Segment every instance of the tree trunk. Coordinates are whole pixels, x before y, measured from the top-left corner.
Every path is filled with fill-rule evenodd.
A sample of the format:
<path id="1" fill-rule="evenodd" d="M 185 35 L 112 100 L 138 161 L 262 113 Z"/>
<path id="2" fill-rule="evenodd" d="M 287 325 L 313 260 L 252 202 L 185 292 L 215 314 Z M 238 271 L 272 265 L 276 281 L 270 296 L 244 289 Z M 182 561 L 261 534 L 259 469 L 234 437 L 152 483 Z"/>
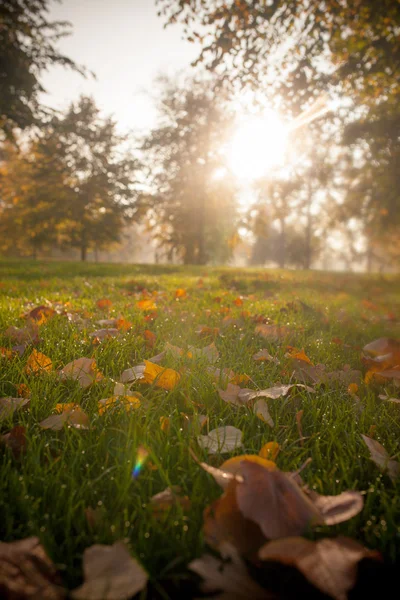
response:
<path id="1" fill-rule="evenodd" d="M 279 264 L 280 268 L 284 268 L 285 267 L 286 257 L 286 235 L 285 222 L 285 218 L 281 218 L 280 221 L 281 228 L 280 235 L 280 247 Z"/>

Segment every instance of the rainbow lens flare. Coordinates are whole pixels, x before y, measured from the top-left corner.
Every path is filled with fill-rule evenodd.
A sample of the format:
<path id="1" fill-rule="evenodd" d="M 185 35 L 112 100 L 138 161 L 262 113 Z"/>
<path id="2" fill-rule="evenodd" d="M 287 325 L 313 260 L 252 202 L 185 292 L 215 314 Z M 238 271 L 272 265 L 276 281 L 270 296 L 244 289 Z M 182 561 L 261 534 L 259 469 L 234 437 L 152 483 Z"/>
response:
<path id="1" fill-rule="evenodd" d="M 144 464 L 147 458 L 149 453 L 148 452 L 143 446 L 139 446 L 138 450 L 137 451 L 137 456 L 135 465 L 133 469 L 132 474 L 133 479 L 137 479 Z"/>

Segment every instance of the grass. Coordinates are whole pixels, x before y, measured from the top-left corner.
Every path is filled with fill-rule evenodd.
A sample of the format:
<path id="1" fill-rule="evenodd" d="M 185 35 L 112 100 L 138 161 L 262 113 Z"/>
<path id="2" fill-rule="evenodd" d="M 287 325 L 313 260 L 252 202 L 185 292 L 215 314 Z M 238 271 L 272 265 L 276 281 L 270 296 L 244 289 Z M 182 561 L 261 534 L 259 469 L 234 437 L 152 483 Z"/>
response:
<path id="1" fill-rule="evenodd" d="M 375 436 L 395 459 L 399 459 L 400 406 L 379 400 L 378 394 L 399 395 L 393 385 L 362 385 L 359 394 L 364 409 L 360 414 L 344 386 L 320 386 L 316 394 L 302 392 L 296 401 L 272 400 L 268 403 L 276 427 L 270 428 L 245 408 L 239 410 L 221 400 L 201 358 L 194 361 L 177 387 L 169 392 L 150 385 L 136 385 L 149 404 L 130 414 L 119 412 L 98 416 L 97 401 L 112 395 L 114 383 L 122 371 L 162 351 L 166 342 L 184 347 L 190 344 L 200 347 L 210 343 L 194 332 L 200 323 L 219 328 L 227 310 L 236 319 L 244 309 L 251 315 L 261 314 L 296 331 L 292 344 L 303 349 L 315 364 L 324 363 L 330 371 L 346 364 L 361 370 L 360 347 L 381 336 L 400 338 L 400 321 L 386 318 L 390 311 L 400 320 L 400 277 L 385 275 L 364 275 L 246 269 L 77 264 L 61 263 L 1 262 L 0 267 L 0 335 L 10 325 L 22 326 L 26 306 L 54 302 L 68 303 L 67 310 L 84 310 L 88 325 L 83 329 L 58 315 L 41 326 L 41 341 L 36 348 L 50 357 L 57 369 L 80 356 L 94 356 L 105 380 L 85 390 L 73 381 L 61 381 L 55 372 L 36 376 L 23 373 L 29 351 L 11 360 L 1 359 L 0 396 L 16 396 L 16 384 L 25 383 L 31 389 L 31 405 L 0 424 L 2 434 L 18 423 L 27 427 L 28 445 L 26 454 L 17 461 L 7 449 L 0 450 L 0 539 L 7 542 L 34 535 L 38 536 L 71 590 L 82 580 L 82 553 L 89 545 L 124 540 L 149 572 L 154 591 L 162 598 L 175 597 L 169 590 L 191 578 L 184 566 L 205 550 L 202 535 L 202 510 L 221 494 L 215 483 L 190 457 L 189 446 L 206 462 L 208 454 L 196 445 L 198 426 L 185 427 L 183 414 L 208 414 L 210 429 L 231 424 L 243 430 L 244 448 L 240 453 L 257 453 L 263 444 L 274 439 L 282 447 L 276 463 L 281 470 L 296 470 L 309 456 L 313 460 L 302 475 L 308 485 L 323 494 L 337 494 L 349 488 L 364 491 L 365 506 L 360 515 L 338 526 L 314 530 L 313 538 L 340 533 L 354 538 L 370 548 L 380 550 L 388 563 L 398 560 L 400 544 L 400 478 L 394 483 L 374 465 L 360 436 L 375 427 Z M 248 375 L 262 389 L 290 380 L 284 346 L 255 336 L 254 323 L 248 316 L 241 323 L 223 328 L 215 341 L 220 353 L 219 367 Z M 58 402 L 78 402 L 90 416 L 91 426 L 87 432 L 68 427 L 59 432 L 42 430 L 37 424 L 51 413 Z M 170 485 L 179 485 L 192 502 L 188 513 L 176 507 L 159 520 L 148 507 L 151 496 Z M 88 334 L 98 328 L 96 320 L 121 315 L 132 323 L 132 330 L 94 347 Z M 164 291 L 156 319 L 146 322 L 144 313 L 136 308 L 142 286 L 151 291 Z M 136 481 L 131 477 L 140 444 L 150 451 L 150 459 Z M 263 347 L 281 360 L 281 365 L 254 362 L 252 355 Z M 157 335 L 156 347 L 147 349 L 142 333 L 147 328 Z M 295 414 L 302 408 L 304 445 L 300 443 Z M 84 513 L 89 506 L 97 510 L 97 524 L 90 525 Z M 108 298 L 114 303 L 108 312 L 95 307 L 99 298 Z M 292 303 L 298 299 L 324 314 L 323 318 Z M 170 431 L 161 431 L 160 416 L 170 418 Z M 175 289 L 185 288 L 189 297 L 175 300 Z M 163 364 L 178 369 L 180 364 L 171 357 Z M 234 299 L 243 295 L 243 306 L 235 306 Z M 10 346 L 8 339 L 0 337 L 0 346 Z M 332 344 L 332 338 L 340 338 L 344 344 Z"/>

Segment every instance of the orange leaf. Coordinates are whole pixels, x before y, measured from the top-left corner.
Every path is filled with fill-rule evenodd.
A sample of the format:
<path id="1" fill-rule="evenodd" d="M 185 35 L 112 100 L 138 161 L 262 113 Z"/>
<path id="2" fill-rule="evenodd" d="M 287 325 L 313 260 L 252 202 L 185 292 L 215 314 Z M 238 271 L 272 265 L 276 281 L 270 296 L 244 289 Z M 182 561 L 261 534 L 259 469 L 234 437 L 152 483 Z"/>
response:
<path id="1" fill-rule="evenodd" d="M 156 364 L 149 361 L 145 360 L 145 369 L 143 375 L 146 383 L 152 383 L 154 382 L 156 386 L 164 389 L 171 390 L 177 385 L 180 380 L 180 374 L 176 371 L 172 369 L 162 367 Z"/>
<path id="2" fill-rule="evenodd" d="M 187 293 L 185 289 L 179 288 L 175 291 L 175 298 L 185 298 L 187 295 Z"/>
<path id="3" fill-rule="evenodd" d="M 108 299 L 104 298 L 99 300 L 96 302 L 97 307 L 101 309 L 110 309 L 112 305 L 112 302 Z"/>
<path id="4" fill-rule="evenodd" d="M 160 419 L 160 427 L 163 432 L 169 432 L 170 428 L 170 419 L 169 417 L 161 416 Z"/>
<path id="5" fill-rule="evenodd" d="M 157 306 L 153 300 L 149 299 L 143 299 L 145 300 L 138 301 L 136 304 L 137 308 L 144 311 L 151 311 L 156 310 Z"/>
<path id="6" fill-rule="evenodd" d="M 18 397 L 27 398 L 29 398 L 31 393 L 29 388 L 26 384 L 22 383 L 17 386 L 17 393 Z"/>
<path id="7" fill-rule="evenodd" d="M 280 448 L 278 443 L 273 441 L 267 443 L 263 446 L 259 452 L 259 456 L 268 460 L 274 461 L 276 458 L 279 452 Z"/>
<path id="8" fill-rule="evenodd" d="M 156 343 L 157 337 L 153 332 L 147 329 L 146 329 L 143 334 L 146 341 L 146 347 L 149 348 L 153 348 Z"/>
<path id="9" fill-rule="evenodd" d="M 28 374 L 34 374 L 39 373 L 45 371 L 52 371 L 52 363 L 51 359 L 42 353 L 34 349 L 29 357 L 24 371 Z"/>
<path id="10" fill-rule="evenodd" d="M 233 302 L 236 306 L 242 306 L 243 304 L 243 299 L 241 297 L 237 297 Z"/>
<path id="11" fill-rule="evenodd" d="M 286 354 L 287 357 L 292 358 L 306 362 L 306 363 L 311 365 L 313 364 L 307 355 L 305 354 L 304 349 L 300 350 L 294 347 L 290 346 L 287 347 L 288 351 Z"/>
<path id="12" fill-rule="evenodd" d="M 128 321 L 121 317 L 122 318 L 117 319 L 115 323 L 116 327 L 120 330 L 124 331 L 128 331 L 132 327 L 132 323 Z"/>
<path id="13" fill-rule="evenodd" d="M 110 409 L 115 409 L 124 408 L 125 412 L 130 412 L 137 409 L 141 407 L 141 398 L 144 398 L 138 393 L 133 393 L 132 395 L 126 396 L 113 396 L 109 398 L 100 400 L 98 404 L 99 415 L 103 415 L 107 411 Z"/>

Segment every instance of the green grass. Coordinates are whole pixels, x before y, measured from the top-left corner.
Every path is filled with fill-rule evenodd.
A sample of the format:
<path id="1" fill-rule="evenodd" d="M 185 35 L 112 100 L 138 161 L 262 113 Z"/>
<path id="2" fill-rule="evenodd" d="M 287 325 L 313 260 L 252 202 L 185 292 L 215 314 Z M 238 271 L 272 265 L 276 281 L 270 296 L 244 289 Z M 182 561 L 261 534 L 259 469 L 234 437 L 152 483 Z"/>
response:
<path id="1" fill-rule="evenodd" d="M 152 386 L 136 385 L 149 403 L 135 412 L 98 415 L 97 400 L 109 397 L 122 371 L 162 351 L 166 342 L 184 347 L 190 344 L 200 347 L 211 342 L 194 333 L 198 324 L 220 327 L 225 306 L 235 318 L 244 310 L 265 316 L 296 331 L 292 344 L 304 349 L 314 363 L 325 363 L 330 371 L 348 364 L 361 370 L 360 347 L 381 336 L 400 338 L 400 322 L 385 318 L 390 310 L 400 320 L 400 281 L 399 277 L 246 269 L 187 268 L 172 266 L 85 265 L 65 263 L 4 262 L 0 264 L 0 335 L 10 325 L 22 326 L 27 303 L 68 302 L 68 310 L 87 310 L 88 325 L 83 330 L 60 315 L 41 326 L 41 341 L 36 348 L 50 357 L 57 369 L 80 356 L 95 357 L 105 380 L 83 391 L 74 381 L 60 381 L 55 372 L 32 377 L 23 373 L 29 350 L 21 357 L 1 361 L 0 396 L 16 396 L 16 385 L 26 383 L 31 390 L 31 405 L 0 424 L 2 434 L 18 423 L 27 427 L 28 443 L 27 453 L 17 461 L 7 449 L 0 449 L 0 539 L 8 542 L 37 534 L 63 576 L 66 587 L 73 588 L 82 581 L 82 550 L 95 543 L 109 544 L 123 539 L 148 571 L 157 594 L 168 599 L 170 586 L 191 576 L 185 570 L 186 563 L 204 551 L 201 529 L 203 509 L 221 493 L 216 484 L 189 456 L 189 446 L 205 461 L 208 455 L 196 445 L 197 427 L 184 428 L 181 413 L 209 415 L 209 429 L 230 424 L 243 430 L 245 453 L 257 453 L 263 444 L 274 439 L 282 447 L 276 463 L 281 470 L 296 470 L 309 456 L 313 460 L 302 475 L 308 485 L 323 494 L 337 494 L 349 488 L 364 492 L 365 505 L 362 513 L 348 522 L 329 529 L 329 535 L 339 533 L 353 537 L 370 548 L 380 550 L 389 563 L 400 556 L 400 478 L 394 483 L 374 465 L 360 436 L 375 425 L 375 436 L 393 457 L 400 460 L 400 406 L 379 400 L 378 395 L 386 391 L 392 396 L 400 395 L 394 386 L 361 386 L 359 393 L 364 409 L 360 415 L 345 387 L 319 387 L 316 394 L 303 393 L 296 403 L 283 400 L 268 401 L 275 426 L 271 429 L 245 408 L 239 410 L 222 402 L 201 360 L 194 361 L 177 387 L 169 392 Z M 291 380 L 284 346 L 255 336 L 254 323 L 249 317 L 239 325 L 224 328 L 215 341 L 221 355 L 217 366 L 249 375 L 260 389 Z M 90 416 L 91 426 L 87 432 L 66 427 L 62 432 L 44 431 L 38 425 L 59 402 L 78 402 Z M 186 514 L 176 507 L 160 522 L 147 506 L 152 495 L 171 485 L 179 485 L 193 503 Z M 88 334 L 98 328 L 96 320 L 121 315 L 133 323 L 132 330 L 94 348 Z M 135 303 L 142 297 L 138 287 L 167 292 L 159 304 L 158 318 L 147 323 Z M 152 468 L 147 464 L 136 481 L 131 476 L 140 444 L 149 449 Z M 280 359 L 281 365 L 255 363 L 251 356 L 263 347 Z M 323 313 L 326 319 L 286 304 L 298 299 Z M 146 348 L 142 333 L 147 327 L 158 336 L 154 349 Z M 304 445 L 300 445 L 295 416 L 298 409 L 304 409 L 303 423 Z M 86 507 L 98 508 L 98 524 L 92 529 L 85 516 Z M 109 313 L 96 307 L 96 300 L 106 297 L 114 303 Z M 170 432 L 160 430 L 160 416 L 170 417 Z M 189 297 L 179 301 L 174 298 L 176 288 L 186 288 Z M 313 531 L 316 538 L 327 534 L 327 527 Z M 245 298 L 241 308 L 232 303 L 239 295 Z M 340 337 L 349 347 L 332 343 L 334 337 Z M 180 366 L 171 358 L 163 364 L 172 368 Z M 0 346 L 10 346 L 8 339 L 0 337 Z M 365 299 L 377 305 L 375 310 L 366 305 Z"/>

